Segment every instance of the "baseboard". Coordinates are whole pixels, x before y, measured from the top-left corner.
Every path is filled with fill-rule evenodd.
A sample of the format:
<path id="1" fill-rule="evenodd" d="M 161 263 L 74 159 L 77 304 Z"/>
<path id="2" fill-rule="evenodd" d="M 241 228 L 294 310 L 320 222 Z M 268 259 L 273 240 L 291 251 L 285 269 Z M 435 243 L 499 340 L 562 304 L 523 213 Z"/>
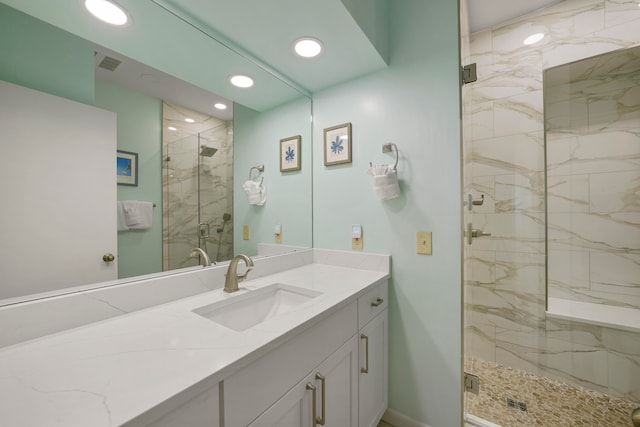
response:
<path id="1" fill-rule="evenodd" d="M 392 409 L 387 409 L 383 415 L 382 420 L 396 427 L 431 427 L 426 424 L 421 423 L 410 418 L 403 414 Z"/>

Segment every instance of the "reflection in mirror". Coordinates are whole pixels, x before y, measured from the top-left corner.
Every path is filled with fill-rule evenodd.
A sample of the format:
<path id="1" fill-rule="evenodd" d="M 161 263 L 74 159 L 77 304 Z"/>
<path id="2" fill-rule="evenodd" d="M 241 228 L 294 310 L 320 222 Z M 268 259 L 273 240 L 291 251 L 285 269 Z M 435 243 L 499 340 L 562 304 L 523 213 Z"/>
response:
<path id="1" fill-rule="evenodd" d="M 31 149 L 11 172 L 12 193 L 22 195 L 22 200 L 38 202 L 36 207 L 4 200 L 36 215 L 30 224 L 38 224 L 35 240 L 23 238 L 26 231 L 34 232 L 33 226 L 16 227 L 5 211 L 1 222 L 3 236 L 11 236 L 0 252 L 3 258 L 0 293 L 0 305 L 121 283 L 144 275 L 197 264 L 197 259 L 187 258 L 191 248 L 205 245 L 212 259 L 224 259 L 239 251 L 254 255 L 259 254 L 258 244 L 273 244 L 273 223 L 283 224 L 285 232 L 282 247 L 311 246 L 311 100 L 229 50 L 218 61 L 210 54 L 222 52 L 214 39 L 184 23 L 152 4 L 135 2 L 127 5 L 134 14 L 134 24 L 126 30 L 136 34 L 127 44 L 117 33 L 107 33 L 85 22 L 87 15 L 68 6 L 63 21 L 54 13 L 50 13 L 51 23 L 84 36 L 80 37 L 0 3 L 0 28 L 14 42 L 0 46 L 4 66 L 0 68 L 0 79 L 42 93 L 55 95 L 66 106 L 70 101 L 113 115 L 112 146 L 106 150 L 107 170 L 115 170 L 115 149 L 138 153 L 138 186 L 118 186 L 116 197 L 115 173 L 107 172 L 94 180 L 107 190 L 88 185 L 90 181 L 77 165 L 96 170 L 93 165 L 101 156 L 95 150 L 96 138 L 90 125 L 88 135 L 82 138 L 82 146 L 90 151 L 64 155 L 51 138 L 42 140 L 40 149 L 34 143 L 10 145 Z M 201 128 L 195 133 L 193 168 L 200 170 L 191 179 L 169 183 L 163 188 L 162 177 L 172 169 L 164 160 L 169 156 L 178 170 L 178 155 L 171 152 L 177 145 L 162 152 L 162 137 L 171 131 L 162 123 L 163 101 L 167 110 L 183 111 L 184 105 L 208 118 L 214 101 L 203 105 L 194 99 L 194 91 L 208 93 L 217 84 L 227 99 L 238 97 L 242 103 L 228 101 L 227 117 L 217 117 L 215 125 Z M 102 77 L 95 67 L 103 55 L 127 62 L 148 57 L 184 78 L 197 74 L 194 83 L 207 82 L 207 92 L 183 80 L 184 88 L 170 95 L 149 93 L 143 86 L 168 86 L 158 76 L 171 77 L 157 70 L 137 73 L 138 88 Z M 149 230 L 116 231 L 115 199 L 136 200 L 154 202 L 153 225 Z M 250 208 L 240 187 L 252 164 L 266 164 L 265 179 L 269 184 L 270 201 L 259 209 Z M 179 34 L 208 55 L 194 55 L 191 63 L 166 59 L 166 50 L 144 45 L 146 39 L 160 41 L 164 33 Z M 291 135 L 302 135 L 302 171 L 286 174 L 278 172 L 278 140 Z M 171 216 L 164 219 L 162 212 L 194 198 L 200 198 L 200 209 L 188 210 L 182 215 L 190 221 L 173 219 L 190 237 L 186 239 L 177 234 L 178 256 L 172 261 L 169 237 L 173 232 Z M 107 202 L 97 211 L 82 218 L 97 221 L 84 232 L 77 221 L 66 232 L 57 221 L 54 212 L 69 218 L 77 211 L 75 203 L 85 206 L 97 206 L 98 198 Z M 253 72 L 257 85 L 250 91 L 234 92 L 226 82 L 227 68 L 232 65 Z M 70 160 L 69 168 L 82 176 L 55 185 L 60 168 L 67 164 L 64 160 Z M 7 2 L 42 17 L 49 9 L 35 7 L 35 3 Z M 252 232 L 247 240 L 237 234 L 245 224 Z M 98 229 L 111 237 L 111 244 L 96 237 Z M 210 63 L 218 64 L 226 78 L 213 79 L 221 70 L 211 69 Z M 127 46 L 129 57 L 109 49 Z M 30 187 L 44 190 L 47 199 L 30 192 Z M 4 265 L 16 265 L 15 273 L 8 277 Z M 27 280 L 25 272 L 39 271 L 39 277 Z M 115 254 L 115 260 L 107 264 L 102 258 L 109 253 Z M 240 119 L 233 119 L 232 113 L 237 107 L 242 113 Z M 215 212 L 202 212 L 202 206 L 216 206 Z M 40 120 L 27 107 L 32 123 Z M 70 236 L 86 240 L 72 245 Z M 77 127 L 69 116 L 67 130 Z M 183 192 L 196 189 L 198 184 L 207 191 Z M 47 240 L 46 234 L 56 234 L 56 240 Z M 98 39 L 109 48 L 96 47 Z M 5 283 L 11 283 L 11 290 L 6 292 Z M 179 193 L 170 187 L 182 186 Z M 59 273 L 53 266 L 65 267 Z M 80 250 L 72 255 L 71 246 Z M 52 129 L 42 131 L 50 137 Z M 167 240 L 163 249 L 163 230 Z M 62 195 L 76 197 L 67 201 Z M 41 115 L 54 117 L 45 110 Z M 97 277 L 96 270 L 107 274 Z M 40 268 L 32 268 L 35 259 Z"/>
<path id="2" fill-rule="evenodd" d="M 545 133 L 547 160 L 548 301 L 550 310 L 564 312 L 575 306 L 575 302 L 623 307 L 640 310 L 640 287 L 638 283 L 640 258 L 638 185 L 640 181 L 640 47 L 634 47 L 589 58 L 546 70 L 544 76 Z"/>
<path id="3" fill-rule="evenodd" d="M 214 263 L 231 259 L 233 255 L 233 169 L 233 123 L 165 102 L 163 108 L 162 180 L 163 186 L 163 271 L 197 265 L 200 260 L 189 256 L 194 247 L 201 248 Z"/>

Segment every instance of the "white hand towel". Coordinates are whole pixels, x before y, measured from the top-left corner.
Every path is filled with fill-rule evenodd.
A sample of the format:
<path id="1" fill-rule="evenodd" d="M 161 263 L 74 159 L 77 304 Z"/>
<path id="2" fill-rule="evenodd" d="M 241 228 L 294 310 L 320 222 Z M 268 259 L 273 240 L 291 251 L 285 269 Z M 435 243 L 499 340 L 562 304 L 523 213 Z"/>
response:
<path id="1" fill-rule="evenodd" d="M 250 180 L 243 183 L 242 187 L 246 194 L 247 198 L 249 204 L 261 206 L 265 204 L 266 200 L 266 188 L 262 180 L 260 183 Z"/>
<path id="2" fill-rule="evenodd" d="M 126 223 L 126 225 L 131 229 L 150 229 L 153 224 L 153 202 L 133 201 L 122 201 Z"/>
<path id="3" fill-rule="evenodd" d="M 381 164 L 383 165 L 377 165 L 371 166 L 368 170 L 368 172 L 372 177 L 373 184 L 376 194 L 380 200 L 387 200 L 399 197 L 401 194 L 396 170 L 393 165 Z"/>
<path id="4" fill-rule="evenodd" d="M 129 230 L 126 220 L 123 203 L 121 201 L 117 201 L 117 221 L 118 231 L 124 231 Z"/>

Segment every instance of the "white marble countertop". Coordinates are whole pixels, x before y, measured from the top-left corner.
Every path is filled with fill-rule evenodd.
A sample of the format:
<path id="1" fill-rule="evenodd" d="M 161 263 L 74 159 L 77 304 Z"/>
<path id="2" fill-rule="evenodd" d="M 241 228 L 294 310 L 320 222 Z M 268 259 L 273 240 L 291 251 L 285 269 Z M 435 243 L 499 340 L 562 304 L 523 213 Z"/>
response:
<path id="1" fill-rule="evenodd" d="M 196 385 L 211 387 L 235 371 L 354 299 L 372 285 L 388 278 L 389 273 L 321 264 L 311 264 L 241 283 L 242 291 L 231 294 L 216 290 L 7 347 L 0 349 L 0 424 L 7 427 L 32 426 L 117 426 L 125 424 L 172 397 Z M 196 308 L 239 295 L 274 283 L 280 283 L 316 290 L 323 294 L 299 306 L 295 310 L 273 318 L 243 332 L 232 331 L 191 311 Z"/>

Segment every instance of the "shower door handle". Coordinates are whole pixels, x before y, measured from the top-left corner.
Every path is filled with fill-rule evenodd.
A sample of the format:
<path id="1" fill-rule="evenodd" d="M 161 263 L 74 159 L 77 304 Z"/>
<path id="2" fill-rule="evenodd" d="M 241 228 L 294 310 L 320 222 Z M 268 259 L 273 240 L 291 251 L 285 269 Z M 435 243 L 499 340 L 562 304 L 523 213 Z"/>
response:
<path id="1" fill-rule="evenodd" d="M 472 239 L 474 238 L 491 236 L 491 232 L 485 232 L 481 230 L 473 228 L 472 223 L 468 223 L 466 232 L 467 242 L 470 246 L 472 243 Z"/>

